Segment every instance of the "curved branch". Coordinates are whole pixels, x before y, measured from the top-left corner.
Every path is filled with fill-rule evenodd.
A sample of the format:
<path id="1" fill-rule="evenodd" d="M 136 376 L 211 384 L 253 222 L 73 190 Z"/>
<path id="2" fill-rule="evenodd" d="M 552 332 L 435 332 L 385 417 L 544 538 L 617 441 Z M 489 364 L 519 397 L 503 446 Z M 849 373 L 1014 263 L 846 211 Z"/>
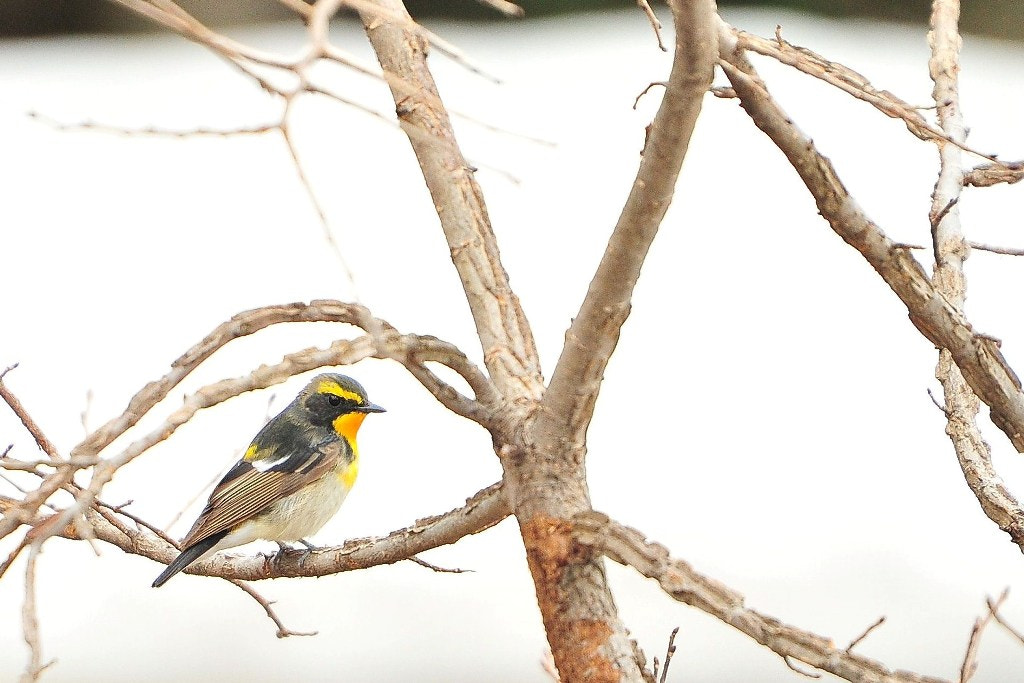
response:
<path id="1" fill-rule="evenodd" d="M 97 454 L 131 427 L 191 372 L 216 351 L 231 341 L 254 333 L 271 325 L 286 322 L 334 321 L 354 324 L 365 323 L 371 317 L 364 307 L 339 302 L 315 301 L 310 304 L 296 303 L 263 307 L 239 313 L 217 327 L 201 341 L 172 363 L 172 369 L 163 377 L 146 385 L 132 397 L 123 413 L 94 431 L 84 440 L 72 449 L 72 456 Z"/>
<path id="2" fill-rule="evenodd" d="M 543 400 L 538 429 L 556 428 L 542 423 L 561 422 L 560 437 L 568 437 L 573 445 L 582 447 L 608 361 L 617 344 L 621 327 L 629 314 L 631 296 L 647 253 L 673 197 L 676 182 L 704 96 L 711 85 L 718 48 L 714 20 L 716 16 L 714 3 L 709 1 L 672 2 L 676 35 L 674 60 L 661 105 L 649 129 L 641 163 L 631 190 L 579 311 L 567 333 L 564 347 Z"/>
<path id="3" fill-rule="evenodd" d="M 583 546 L 601 553 L 618 563 L 632 567 L 642 575 L 656 580 L 667 594 L 674 599 L 701 610 L 740 631 L 784 658 L 792 658 L 850 681 L 865 683 L 948 683 L 944 680 L 902 671 L 892 671 L 876 661 L 837 647 L 831 639 L 800 629 L 746 607 L 742 596 L 734 590 L 695 571 L 687 562 L 671 558 L 665 546 L 647 542 L 641 532 L 621 525 L 602 513 L 591 511 L 574 518 L 573 540 Z"/>
<path id="4" fill-rule="evenodd" d="M 133 396 L 123 413 L 93 432 L 72 450 L 72 457 L 96 455 L 131 427 L 200 364 L 229 342 L 276 324 L 291 322 L 334 322 L 351 324 L 375 336 L 374 342 L 388 334 L 387 340 L 399 339 L 391 345 L 384 343 L 381 348 L 370 352 L 416 367 L 420 364 L 407 342 L 413 339 L 423 340 L 434 349 L 434 356 L 423 359 L 443 362 L 464 377 L 477 394 L 478 399 L 493 405 L 495 393 L 485 376 L 456 347 L 431 337 L 401 337 L 388 322 L 373 317 L 366 307 L 333 300 L 316 300 L 307 304 L 302 302 L 262 307 L 239 313 L 217 327 L 201 341 L 172 363 L 172 370 L 160 379 L 149 383 Z M 329 364 L 329 358 L 336 350 L 324 352 L 326 359 L 322 362 L 313 358 L 315 350 L 308 350 L 284 359 L 293 366 L 292 374 Z M 250 389 L 240 389 L 239 392 L 272 385 L 288 378 L 268 368 L 262 368 L 267 384 L 261 386 L 255 381 Z M 277 382 L 269 381 L 269 376 L 280 376 Z M 308 361 L 298 357 L 304 354 L 310 356 Z"/>
<path id="5" fill-rule="evenodd" d="M 395 531 L 384 537 L 351 540 L 336 548 L 326 548 L 313 551 L 288 551 L 270 556 L 260 554 L 247 556 L 219 554 L 185 569 L 185 573 L 239 580 L 255 580 L 285 577 L 315 577 L 398 562 L 417 554 L 440 546 L 453 544 L 462 538 L 486 530 L 508 516 L 511 510 L 499 482 L 480 491 L 466 501 L 465 505 L 442 514 L 419 520 L 411 526 Z M 88 509 L 84 515 L 94 538 L 116 546 L 127 553 L 138 555 L 166 564 L 176 558 L 177 550 L 163 539 L 149 532 L 113 523 L 94 509 Z M 75 540 L 83 539 L 83 530 L 76 523 L 60 527 L 56 535 Z M 0 514 L 16 508 L 20 501 L 0 495 Z M 40 524 L 51 523 L 55 515 L 41 519 Z"/>
<path id="6" fill-rule="evenodd" d="M 491 424 L 493 408 L 497 403 L 496 392 L 484 374 L 455 346 L 429 336 L 401 335 L 387 322 L 374 318 L 365 307 L 329 300 L 319 300 L 308 304 L 299 303 L 259 308 L 236 315 L 173 363 L 171 372 L 146 386 L 132 398 L 125 412 L 90 435 L 72 451 L 72 458 L 44 479 L 39 488 L 27 495 L 20 508 L 0 521 L 0 538 L 8 534 L 21 523 L 31 518 L 46 499 L 69 482 L 78 468 L 74 463 L 95 461 L 89 485 L 76 492 L 74 503 L 62 511 L 56 524 L 49 526 L 50 535 L 91 506 L 117 470 L 169 436 L 198 412 L 242 393 L 279 384 L 295 374 L 324 366 L 351 364 L 368 357 L 388 358 L 399 361 L 443 404 L 455 412 L 486 427 Z M 112 457 L 97 460 L 98 452 L 131 427 L 194 368 L 227 343 L 275 323 L 315 321 L 345 322 L 366 329 L 371 334 L 352 341 L 340 339 L 326 349 L 313 348 L 287 355 L 278 364 L 260 367 L 245 377 L 225 380 L 202 388 L 190 396 L 159 426 Z M 465 397 L 426 368 L 424 362 L 441 362 L 460 374 L 477 394 L 476 400 Z"/>
<path id="7" fill-rule="evenodd" d="M 736 48 L 728 26 L 722 23 L 723 40 L 720 62 L 745 110 L 755 123 L 785 154 L 814 198 L 820 213 L 840 237 L 857 249 L 906 305 L 912 322 L 925 337 L 939 347 L 948 349 L 972 390 L 990 407 L 992 420 L 1006 435 L 1019 452 L 1024 452 L 1024 396 L 1020 381 L 1001 353 L 998 341 L 975 332 L 963 313 L 935 288 L 923 269 L 908 250 L 889 239 L 881 229 L 865 215 L 843 185 L 831 163 L 817 151 L 812 141 L 799 131 L 770 95 L 754 69 Z"/>

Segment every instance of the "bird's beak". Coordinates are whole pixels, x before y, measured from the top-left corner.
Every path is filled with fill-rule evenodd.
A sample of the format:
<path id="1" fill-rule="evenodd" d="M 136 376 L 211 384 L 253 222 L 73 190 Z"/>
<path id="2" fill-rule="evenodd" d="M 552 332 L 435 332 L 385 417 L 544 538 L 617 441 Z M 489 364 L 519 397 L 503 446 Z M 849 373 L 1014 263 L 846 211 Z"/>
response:
<path id="1" fill-rule="evenodd" d="M 367 403 L 357 408 L 358 412 L 367 413 L 378 413 L 387 412 L 384 408 L 378 405 L 371 403 Z"/>

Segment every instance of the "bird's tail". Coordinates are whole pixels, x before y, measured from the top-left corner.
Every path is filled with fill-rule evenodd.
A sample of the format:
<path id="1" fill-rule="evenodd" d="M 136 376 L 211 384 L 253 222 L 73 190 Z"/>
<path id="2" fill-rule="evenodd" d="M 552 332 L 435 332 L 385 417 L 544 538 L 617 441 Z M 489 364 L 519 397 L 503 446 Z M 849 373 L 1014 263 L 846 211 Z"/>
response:
<path id="1" fill-rule="evenodd" d="M 228 534 L 228 529 L 187 547 L 167 567 L 153 582 L 152 587 L 160 587 L 176 574 L 198 559 L 211 549 Z"/>

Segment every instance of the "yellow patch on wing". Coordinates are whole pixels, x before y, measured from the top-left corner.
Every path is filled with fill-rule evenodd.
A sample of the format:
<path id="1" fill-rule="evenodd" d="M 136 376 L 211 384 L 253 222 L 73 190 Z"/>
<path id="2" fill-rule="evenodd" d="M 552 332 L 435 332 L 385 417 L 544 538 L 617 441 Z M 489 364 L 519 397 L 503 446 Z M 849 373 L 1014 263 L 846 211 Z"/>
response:
<path id="1" fill-rule="evenodd" d="M 331 380 L 322 380 L 317 387 L 317 393 L 333 394 L 342 398 L 348 399 L 360 404 L 364 402 L 363 398 L 355 392 L 346 389 L 336 382 Z"/>
<path id="2" fill-rule="evenodd" d="M 366 416 L 366 413 L 346 413 L 336 418 L 333 422 L 333 426 L 336 432 L 347 440 L 355 452 L 356 448 L 356 435 L 362 423 Z"/>
<path id="3" fill-rule="evenodd" d="M 252 461 L 255 457 L 258 450 L 258 446 L 254 443 L 249 446 L 242 458 L 246 461 Z"/>

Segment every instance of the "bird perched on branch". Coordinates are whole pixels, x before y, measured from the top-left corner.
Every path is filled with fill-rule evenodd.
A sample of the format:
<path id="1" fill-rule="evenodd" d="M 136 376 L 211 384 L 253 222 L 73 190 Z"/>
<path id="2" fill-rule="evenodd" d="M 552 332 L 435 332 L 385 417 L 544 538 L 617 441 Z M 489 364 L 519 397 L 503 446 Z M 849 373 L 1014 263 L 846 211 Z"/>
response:
<path id="1" fill-rule="evenodd" d="M 323 527 L 338 510 L 356 479 L 359 463 L 356 435 L 367 414 L 385 410 L 369 400 L 363 387 L 353 379 L 339 374 L 322 374 L 315 377 L 285 409 L 260 430 L 243 456 L 226 474 L 211 493 L 208 503 L 182 542 L 182 552 L 154 581 L 153 586 L 158 587 L 189 565 L 218 551 L 262 539 L 284 543 L 297 541 L 313 548 L 305 539 Z"/>

